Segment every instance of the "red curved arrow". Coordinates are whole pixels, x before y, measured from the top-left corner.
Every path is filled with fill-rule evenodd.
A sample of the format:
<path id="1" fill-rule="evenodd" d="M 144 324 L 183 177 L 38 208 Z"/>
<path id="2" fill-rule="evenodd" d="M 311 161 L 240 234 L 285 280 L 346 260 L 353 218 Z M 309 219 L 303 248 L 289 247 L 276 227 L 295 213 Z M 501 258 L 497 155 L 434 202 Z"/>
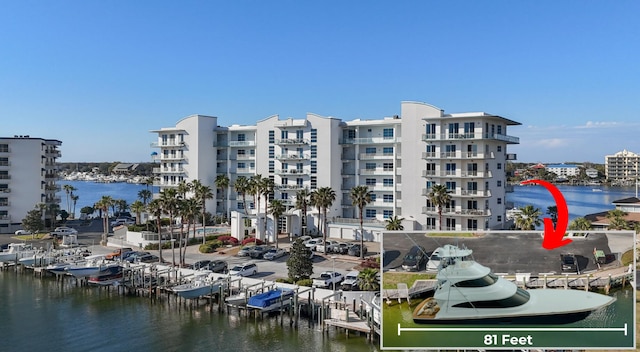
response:
<path id="1" fill-rule="evenodd" d="M 557 211 L 557 218 L 556 227 L 554 230 L 552 218 L 544 218 L 544 236 L 542 244 L 543 248 L 550 250 L 566 245 L 572 242 L 572 239 L 563 239 L 568 223 L 568 210 L 566 202 L 561 192 L 552 184 L 548 182 L 540 180 L 530 180 L 521 182 L 522 185 L 531 183 L 544 186 L 552 195 L 556 203 Z"/>

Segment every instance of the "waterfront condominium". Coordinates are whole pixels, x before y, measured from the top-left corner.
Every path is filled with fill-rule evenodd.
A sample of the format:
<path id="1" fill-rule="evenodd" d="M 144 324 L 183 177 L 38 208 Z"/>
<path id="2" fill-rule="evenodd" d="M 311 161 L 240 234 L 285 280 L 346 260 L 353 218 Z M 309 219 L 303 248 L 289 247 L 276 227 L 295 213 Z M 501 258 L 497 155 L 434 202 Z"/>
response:
<path id="1" fill-rule="evenodd" d="M 639 171 L 640 155 L 626 150 L 624 150 L 611 155 L 605 155 L 605 172 L 607 180 L 618 183 L 623 183 L 634 182 L 639 176 Z"/>
<path id="2" fill-rule="evenodd" d="M 303 189 L 313 191 L 321 187 L 332 187 L 337 197 L 326 214 L 332 224 L 353 224 L 359 216 L 358 209 L 352 205 L 349 193 L 354 186 L 365 185 L 372 193 L 372 200 L 364 209 L 365 223 L 371 226 L 384 226 L 384 220 L 392 216 L 402 216 L 406 230 L 436 229 L 461 231 L 506 228 L 505 195 L 507 191 L 505 164 L 508 160 L 515 160 L 515 154 L 507 154 L 507 145 L 519 143 L 518 137 L 508 136 L 507 127 L 520 124 L 501 116 L 480 112 L 446 114 L 439 108 L 421 102 L 402 102 L 399 115 L 371 120 L 358 119 L 350 121 L 310 114 L 303 119 L 269 117 L 249 126 L 219 126 L 217 117 L 193 115 L 180 120 L 175 126 L 152 131 L 159 138 L 151 146 L 161 148 L 156 154 L 159 189 L 177 186 L 181 180 L 190 181 L 196 179 L 216 190 L 216 199 L 207 204 L 207 211 L 220 214 L 234 210 L 251 214 L 264 213 L 265 201 L 256 209 L 259 202 L 249 194 L 245 194 L 246 204 L 233 187 L 217 190 L 215 183 L 216 176 L 225 173 L 233 186 L 237 177 L 258 175 L 272 179 L 275 185 L 274 198 L 282 201 L 288 209 L 282 223 L 285 231 L 298 228 L 299 212 L 294 211 L 296 193 Z M 427 196 L 435 184 L 445 185 L 452 200 L 442 210 L 442 224 L 437 210 Z"/>
<path id="3" fill-rule="evenodd" d="M 22 220 L 29 211 L 40 205 L 48 209 L 53 205 L 59 205 L 60 201 L 55 192 L 61 188 L 56 184 L 58 167 L 56 161 L 61 155 L 58 148 L 63 143 L 58 140 L 35 138 L 28 136 L 17 135 L 13 137 L 0 137 L 0 233 L 10 233 L 20 228 Z M 49 211 L 43 211 L 44 219 L 48 222 L 50 218 Z"/>

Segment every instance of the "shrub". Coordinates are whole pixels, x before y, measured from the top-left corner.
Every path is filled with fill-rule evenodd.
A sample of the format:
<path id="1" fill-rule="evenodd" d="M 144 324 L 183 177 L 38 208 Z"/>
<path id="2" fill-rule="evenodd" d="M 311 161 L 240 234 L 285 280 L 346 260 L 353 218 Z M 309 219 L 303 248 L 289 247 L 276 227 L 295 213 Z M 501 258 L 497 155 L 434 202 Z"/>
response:
<path id="1" fill-rule="evenodd" d="M 215 252 L 216 248 L 212 243 L 206 243 L 199 246 L 199 251 L 202 253 L 211 253 Z"/>
<path id="2" fill-rule="evenodd" d="M 219 236 L 218 239 L 219 240 L 225 245 L 237 245 L 239 241 L 234 237 L 227 235 L 222 235 L 224 236 Z"/>
<path id="3" fill-rule="evenodd" d="M 254 237 L 249 237 L 251 238 L 244 239 L 242 242 L 242 244 L 243 246 L 249 243 L 255 243 L 255 245 L 262 245 L 263 243 L 263 241 Z"/>
<path id="4" fill-rule="evenodd" d="M 282 283 L 284 283 L 293 284 L 292 280 L 291 280 L 288 278 L 279 278 L 275 280 L 275 282 Z"/>
<path id="5" fill-rule="evenodd" d="M 303 280 L 299 280 L 295 283 L 299 286 L 302 286 L 311 287 L 313 282 L 313 280 L 311 279 L 301 279 Z"/>
<path id="6" fill-rule="evenodd" d="M 159 249 L 159 245 L 156 243 L 149 243 L 151 244 L 147 244 L 144 248 L 146 250 L 157 250 Z M 171 249 L 171 243 L 170 241 L 166 241 L 164 242 L 163 243 L 163 247 L 162 245 L 163 250 L 166 249 Z"/>

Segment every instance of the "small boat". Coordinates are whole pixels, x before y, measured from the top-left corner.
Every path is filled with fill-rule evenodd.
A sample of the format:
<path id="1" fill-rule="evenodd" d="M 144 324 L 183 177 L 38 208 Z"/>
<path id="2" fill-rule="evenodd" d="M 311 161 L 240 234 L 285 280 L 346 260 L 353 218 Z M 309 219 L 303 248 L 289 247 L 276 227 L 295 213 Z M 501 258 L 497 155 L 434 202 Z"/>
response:
<path id="1" fill-rule="evenodd" d="M 225 286 L 226 280 L 223 278 L 217 279 L 210 274 L 208 275 L 195 277 L 191 282 L 175 286 L 171 289 L 179 296 L 186 299 L 195 299 L 201 296 L 214 294 L 219 292 L 221 287 Z"/>
<path id="2" fill-rule="evenodd" d="M 602 192 L 603 190 L 598 188 L 594 188 L 593 187 L 592 192 Z"/>
<path id="3" fill-rule="evenodd" d="M 467 257 L 456 256 L 465 252 L 451 250 L 442 253 L 442 259 L 447 265 L 442 265 L 436 276 L 438 283 L 434 296 L 424 300 L 413 310 L 413 319 L 415 323 L 432 324 L 498 323 L 521 324 L 562 324 L 574 322 L 584 319 L 593 312 L 612 303 L 615 299 L 606 295 L 578 290 L 535 289 L 527 290 L 520 288 L 514 283 L 492 273 L 490 269 Z"/>
<path id="4" fill-rule="evenodd" d="M 31 267 L 36 266 L 40 267 L 49 265 L 53 263 L 57 260 L 55 256 L 51 253 L 45 252 L 47 253 L 36 253 L 33 255 L 21 258 L 18 262 L 24 266 Z"/>
<path id="5" fill-rule="evenodd" d="M 33 256 L 37 251 L 31 247 L 31 245 L 23 243 L 9 243 L 7 249 L 1 252 L 0 253 L 0 262 L 16 262 L 20 259 L 26 257 Z"/>
<path id="6" fill-rule="evenodd" d="M 255 295 L 249 298 L 247 305 L 247 307 L 261 310 L 263 312 L 267 312 L 275 310 L 285 306 L 289 305 L 291 302 L 290 298 L 292 298 L 294 294 L 294 290 L 278 288 L 264 293 Z"/>
<path id="7" fill-rule="evenodd" d="M 89 283 L 104 286 L 113 284 L 122 280 L 123 276 L 123 267 L 119 265 L 111 265 L 100 270 L 97 274 L 89 276 L 88 281 Z"/>
<path id="8" fill-rule="evenodd" d="M 70 265 L 65 267 L 64 270 L 67 274 L 71 275 L 77 278 L 82 278 L 98 274 L 102 270 L 108 266 L 114 265 L 114 263 L 107 263 L 103 255 L 93 255 L 85 258 L 85 261 Z"/>
<path id="9" fill-rule="evenodd" d="M 246 292 L 243 291 L 239 293 L 238 294 L 229 296 L 225 298 L 225 302 L 230 305 L 239 306 L 245 305 L 247 302 L 248 296 L 247 298 Z"/>

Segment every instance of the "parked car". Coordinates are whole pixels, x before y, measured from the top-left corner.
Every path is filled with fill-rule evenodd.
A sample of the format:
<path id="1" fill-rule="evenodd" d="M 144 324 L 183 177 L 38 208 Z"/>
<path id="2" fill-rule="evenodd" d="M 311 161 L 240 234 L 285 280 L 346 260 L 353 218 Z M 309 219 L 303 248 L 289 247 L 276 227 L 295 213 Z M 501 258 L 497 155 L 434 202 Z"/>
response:
<path id="1" fill-rule="evenodd" d="M 195 262 L 192 266 L 191 264 L 191 269 L 198 270 L 203 269 L 212 261 L 210 260 L 203 260 Z"/>
<path id="2" fill-rule="evenodd" d="M 251 250 L 252 252 L 255 246 L 256 245 L 250 245 L 242 247 L 237 253 L 237 256 L 250 256 Z"/>
<path id="3" fill-rule="evenodd" d="M 359 287 L 359 280 L 358 276 L 360 272 L 356 270 L 349 272 L 345 277 L 344 281 L 342 283 L 341 288 L 344 290 L 357 290 Z"/>
<path id="4" fill-rule="evenodd" d="M 344 277 L 341 273 L 333 271 L 323 271 L 319 277 L 313 279 L 312 284 L 313 287 L 326 288 L 330 288 L 334 283 L 337 288 L 342 281 L 343 281 Z"/>
<path id="5" fill-rule="evenodd" d="M 234 267 L 229 270 L 229 275 L 236 276 L 251 276 L 257 274 L 258 271 L 257 266 L 255 263 L 245 263 L 243 264 L 235 265 Z"/>
<path id="6" fill-rule="evenodd" d="M 320 245 L 316 245 L 315 250 L 316 248 L 316 251 L 324 253 L 325 251 L 325 247 L 327 253 L 331 253 L 331 248 L 339 243 L 338 241 L 332 240 L 328 240 L 330 241 L 326 241 L 326 243 Z"/>
<path id="7" fill-rule="evenodd" d="M 31 232 L 27 230 L 17 230 L 16 232 L 15 230 L 15 235 L 19 236 L 22 235 L 31 235 Z"/>
<path id="8" fill-rule="evenodd" d="M 281 257 L 287 254 L 286 250 L 282 248 L 273 248 L 266 252 L 263 256 L 263 258 L 269 260 L 273 260 Z"/>
<path id="9" fill-rule="evenodd" d="M 122 256 L 124 252 L 129 252 L 133 251 L 133 249 L 129 247 L 125 247 L 121 248 L 118 248 L 113 251 L 112 252 L 105 255 L 105 259 L 109 260 L 113 260 Z"/>
<path id="10" fill-rule="evenodd" d="M 352 243 L 340 243 L 333 247 L 332 248 L 333 253 L 340 254 L 348 254 L 348 250 L 355 244 Z"/>
<path id="11" fill-rule="evenodd" d="M 148 263 L 159 262 L 159 257 L 155 255 L 151 254 L 147 254 L 138 258 L 138 262 L 144 263 Z"/>
<path id="12" fill-rule="evenodd" d="M 129 225 L 134 225 L 136 221 L 129 218 L 118 218 L 110 223 L 111 227 L 114 227 L 124 225 L 128 226 Z"/>
<path id="13" fill-rule="evenodd" d="M 427 258 L 425 249 L 421 246 L 414 246 L 410 248 L 410 249 L 404 257 L 402 264 L 402 268 L 407 271 L 418 271 L 423 263 L 426 262 Z"/>
<path id="14" fill-rule="evenodd" d="M 50 232 L 50 236 L 54 237 L 56 238 L 61 236 L 74 234 L 78 234 L 78 232 L 76 229 L 69 227 L 58 227 L 53 230 L 55 231 Z"/>
<path id="15" fill-rule="evenodd" d="M 272 247 L 273 246 L 261 245 L 257 245 L 259 246 L 254 246 L 252 251 L 249 252 L 249 256 L 252 258 L 257 259 L 261 259 L 265 253 L 267 253 Z"/>
<path id="16" fill-rule="evenodd" d="M 132 251 L 128 252 L 124 252 L 122 256 L 122 260 L 125 261 L 132 263 L 138 262 L 141 257 L 148 255 L 152 254 L 151 253 L 142 251 Z"/>
<path id="17" fill-rule="evenodd" d="M 226 261 L 218 260 L 211 260 L 206 266 L 201 269 L 205 270 L 209 270 L 215 273 L 226 273 L 228 270 L 228 265 Z"/>
<path id="18" fill-rule="evenodd" d="M 305 246 L 311 250 L 314 251 L 316 250 L 316 246 L 320 246 L 323 245 L 323 240 L 319 238 L 313 238 L 315 239 L 306 240 L 308 241 L 304 242 Z"/>
<path id="19" fill-rule="evenodd" d="M 361 254 L 361 245 L 359 244 L 353 244 L 348 250 L 348 255 L 355 256 L 360 256 Z M 362 248 L 363 255 L 366 255 L 367 253 L 367 248 L 368 247 L 364 246 Z"/>
<path id="20" fill-rule="evenodd" d="M 561 268 L 562 272 L 567 272 L 578 273 L 578 264 L 576 256 L 574 254 L 566 253 L 560 255 L 561 263 Z"/>

